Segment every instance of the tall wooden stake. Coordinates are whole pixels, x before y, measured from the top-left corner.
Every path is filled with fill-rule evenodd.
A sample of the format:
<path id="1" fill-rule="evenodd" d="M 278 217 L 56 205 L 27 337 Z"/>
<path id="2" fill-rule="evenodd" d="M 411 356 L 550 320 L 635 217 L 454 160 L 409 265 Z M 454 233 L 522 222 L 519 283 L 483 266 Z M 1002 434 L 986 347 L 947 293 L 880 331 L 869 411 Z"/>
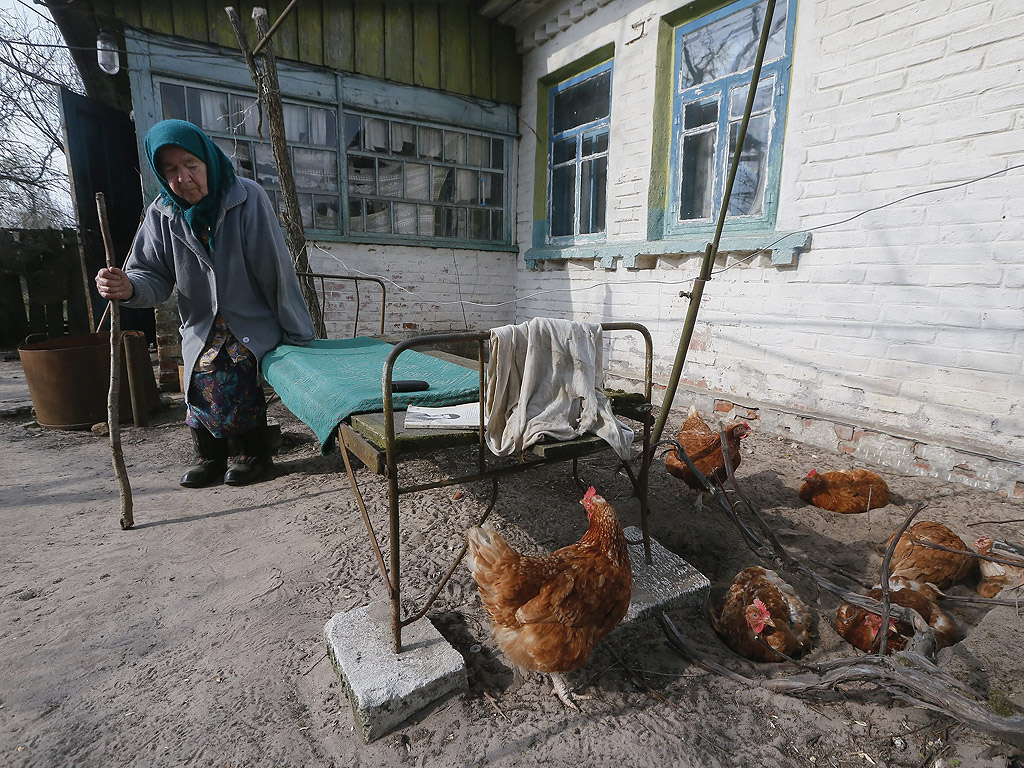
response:
<path id="1" fill-rule="evenodd" d="M 121 353 L 119 300 L 110 299 L 111 324 L 110 335 L 110 385 L 108 393 L 108 427 L 113 466 L 118 480 L 120 500 L 120 527 L 125 531 L 134 525 L 132 492 L 127 474 L 121 445 L 118 407 L 119 409 Z M 95 195 L 100 226 L 106 253 L 106 263 L 108 268 L 115 267 L 114 252 L 105 202 L 104 193 L 100 192 Z"/>
<path id="2" fill-rule="evenodd" d="M 257 33 L 265 44 L 261 54 L 263 73 L 259 72 L 249 46 L 247 36 L 234 7 L 226 7 L 225 11 L 232 25 L 260 97 L 265 103 L 270 133 L 270 140 L 276 163 L 284 206 L 285 239 L 297 272 L 309 272 L 303 223 L 286 140 L 282 102 L 275 57 L 269 35 L 269 23 L 266 9 L 254 7 L 252 15 Z M 324 339 L 327 335 L 312 279 L 300 279 L 300 285 L 318 337 Z"/>

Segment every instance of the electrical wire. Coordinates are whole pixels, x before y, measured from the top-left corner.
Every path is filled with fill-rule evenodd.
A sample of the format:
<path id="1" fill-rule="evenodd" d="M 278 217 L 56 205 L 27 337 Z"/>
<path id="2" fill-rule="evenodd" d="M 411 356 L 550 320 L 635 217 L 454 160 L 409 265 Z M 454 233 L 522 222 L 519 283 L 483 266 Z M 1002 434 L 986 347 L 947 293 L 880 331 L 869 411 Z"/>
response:
<path id="1" fill-rule="evenodd" d="M 458 300 L 438 302 L 403 286 L 385 276 L 370 273 L 350 267 L 338 256 L 325 248 L 317 241 L 307 240 L 307 245 L 311 246 L 337 262 L 348 272 L 381 280 L 403 292 L 429 302 L 433 306 L 461 305 L 485 308 L 498 308 L 526 301 L 544 295 L 555 293 L 572 293 L 604 287 L 622 285 L 621 281 L 600 281 L 584 286 L 544 289 L 507 301 L 492 303 Z M 832 222 L 790 232 L 726 267 L 712 272 L 712 275 L 721 273 L 771 249 L 776 244 L 793 235 L 813 232 L 847 223 L 867 214 L 890 207 L 914 198 L 974 184 L 1024 167 L 1022 163 L 964 181 L 940 187 L 919 191 L 880 205 L 867 208 L 851 216 Z M 675 280 L 640 280 L 629 283 L 630 287 L 639 285 L 678 286 L 689 282 L 692 278 Z"/>

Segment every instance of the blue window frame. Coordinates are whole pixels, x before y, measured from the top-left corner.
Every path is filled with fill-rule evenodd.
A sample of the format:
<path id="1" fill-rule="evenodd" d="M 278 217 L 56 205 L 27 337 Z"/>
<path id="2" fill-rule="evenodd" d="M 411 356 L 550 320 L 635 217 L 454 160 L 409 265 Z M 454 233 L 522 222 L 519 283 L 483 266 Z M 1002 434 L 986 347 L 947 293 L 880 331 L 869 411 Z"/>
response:
<path id="1" fill-rule="evenodd" d="M 721 209 L 725 183 L 744 109 L 767 0 L 739 0 L 697 20 L 681 25 L 675 31 L 673 109 L 669 214 L 666 218 L 666 234 L 688 234 L 715 221 Z M 727 214 L 734 227 L 745 224 L 753 229 L 773 224 L 777 201 L 796 0 L 778 0 L 771 25 L 771 32 Z"/>
<path id="2" fill-rule="evenodd" d="M 550 90 L 549 123 L 551 127 L 548 158 L 548 234 L 551 242 L 579 242 L 604 238 L 606 218 L 608 154 L 610 119 L 612 62 L 608 61 L 581 74 L 557 84 Z"/>

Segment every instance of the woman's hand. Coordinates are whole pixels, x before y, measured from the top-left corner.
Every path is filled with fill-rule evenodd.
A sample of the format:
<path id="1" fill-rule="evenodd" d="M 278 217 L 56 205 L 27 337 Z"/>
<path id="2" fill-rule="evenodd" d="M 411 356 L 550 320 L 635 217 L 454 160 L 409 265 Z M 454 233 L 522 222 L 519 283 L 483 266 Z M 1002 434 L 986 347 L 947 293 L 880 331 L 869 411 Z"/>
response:
<path id="1" fill-rule="evenodd" d="M 110 268 L 101 268 L 96 276 L 95 281 L 100 296 L 106 299 L 115 300 L 126 300 L 132 297 L 133 291 L 132 283 L 124 271 L 115 267 Z"/>

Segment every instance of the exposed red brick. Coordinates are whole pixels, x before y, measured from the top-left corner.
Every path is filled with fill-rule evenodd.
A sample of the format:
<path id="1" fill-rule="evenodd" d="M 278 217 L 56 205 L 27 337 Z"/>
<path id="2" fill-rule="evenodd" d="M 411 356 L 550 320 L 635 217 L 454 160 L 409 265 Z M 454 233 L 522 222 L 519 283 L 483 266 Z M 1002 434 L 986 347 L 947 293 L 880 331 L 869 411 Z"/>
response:
<path id="1" fill-rule="evenodd" d="M 417 323 L 406 322 L 402 324 L 402 328 L 408 330 L 415 330 L 419 328 Z"/>
<path id="2" fill-rule="evenodd" d="M 856 446 L 851 445 L 848 443 L 843 443 L 838 446 L 840 452 L 847 454 L 852 454 L 856 451 Z"/>
<path id="3" fill-rule="evenodd" d="M 1024 498 L 1024 482 L 1016 482 L 1014 488 L 1013 493 L 1014 497 L 1019 498 Z"/>
<path id="4" fill-rule="evenodd" d="M 733 404 L 727 401 L 723 400 L 715 400 L 714 407 L 715 412 L 721 412 L 726 413 L 733 410 L 734 406 Z"/>
<path id="5" fill-rule="evenodd" d="M 839 439 L 844 440 L 851 440 L 854 435 L 854 429 L 849 426 L 836 424 L 834 427 L 834 431 Z"/>
<path id="6" fill-rule="evenodd" d="M 914 462 L 914 466 L 929 472 L 932 469 L 928 463 L 922 461 L 918 461 Z"/>

